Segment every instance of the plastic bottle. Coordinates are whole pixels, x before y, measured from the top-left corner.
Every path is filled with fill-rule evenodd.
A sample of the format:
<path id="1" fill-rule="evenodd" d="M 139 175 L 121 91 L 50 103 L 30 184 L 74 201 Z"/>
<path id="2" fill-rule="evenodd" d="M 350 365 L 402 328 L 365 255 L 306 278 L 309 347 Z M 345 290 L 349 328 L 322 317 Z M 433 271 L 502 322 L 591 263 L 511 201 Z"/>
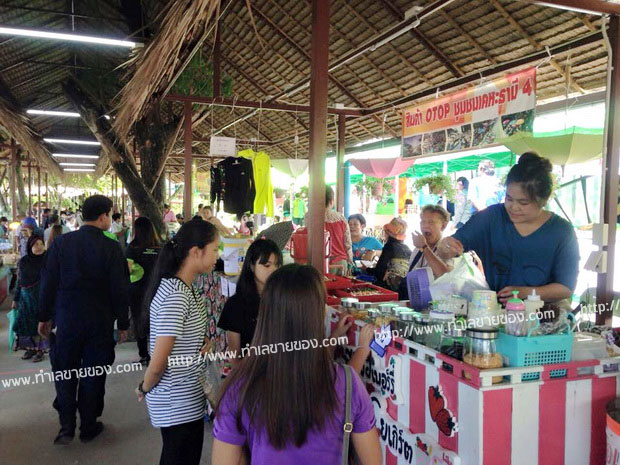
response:
<path id="1" fill-rule="evenodd" d="M 531 294 L 527 298 L 524 303 L 526 308 L 525 315 L 526 321 L 524 324 L 524 328 L 526 331 L 526 336 L 529 330 L 537 326 L 538 322 L 538 317 L 534 317 L 544 305 L 544 301 L 541 300 L 540 295 L 537 294 L 535 289 L 533 289 Z"/>
<path id="2" fill-rule="evenodd" d="M 523 336 L 527 335 L 526 326 L 526 307 L 524 301 L 518 298 L 519 291 L 512 291 L 513 297 L 506 302 L 506 313 L 507 319 L 505 329 L 506 334 L 517 336 Z"/>

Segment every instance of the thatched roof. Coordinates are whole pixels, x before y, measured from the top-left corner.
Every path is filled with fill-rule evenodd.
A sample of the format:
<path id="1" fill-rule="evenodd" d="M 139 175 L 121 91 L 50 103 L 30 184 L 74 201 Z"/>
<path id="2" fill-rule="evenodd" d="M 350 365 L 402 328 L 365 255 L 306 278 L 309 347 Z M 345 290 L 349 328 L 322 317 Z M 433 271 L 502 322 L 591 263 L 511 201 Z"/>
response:
<path id="1" fill-rule="evenodd" d="M 331 72 L 328 97 L 330 105 L 341 104 L 347 107 L 366 108 L 387 104 L 396 99 L 429 89 L 458 77 L 477 73 L 490 66 L 507 62 L 600 30 L 601 20 L 597 17 L 514 0 L 455 0 L 425 19 L 413 30 Z M 222 73 L 233 79 L 233 96 L 241 100 L 264 101 L 310 75 L 311 0 L 251 0 L 251 16 L 246 1 L 232 1 L 220 21 Z M 126 50 L 82 46 L 20 38 L 0 38 L 0 67 L 9 87 L 23 106 L 70 109 L 60 89 L 60 82 L 79 65 L 104 75 L 128 59 Z M 141 24 L 132 13 L 121 14 L 120 1 L 99 2 L 89 0 L 76 3 L 76 12 L 86 17 L 76 17 L 76 30 L 104 36 L 122 37 L 143 26 L 163 39 L 143 51 L 156 50 L 166 57 L 164 69 L 154 71 L 153 89 L 160 90 L 170 75 L 170 58 L 175 57 L 180 32 L 195 42 L 203 31 L 208 11 L 193 25 L 197 30 L 174 31 L 163 26 L 160 17 L 166 6 L 180 8 L 190 1 L 143 0 L 140 15 L 145 21 Z M 401 20 L 413 5 L 427 6 L 432 1 L 390 0 L 333 0 L 331 4 L 330 63 Z M 592 92 L 605 86 L 607 54 L 602 40 L 555 56 L 538 68 L 537 95 L 539 100 L 561 96 L 568 93 Z M 272 157 L 308 156 L 308 139 L 302 136 L 297 146 L 292 135 L 305 133 L 309 126 L 308 114 L 263 110 L 223 131 L 224 135 L 278 142 L 265 148 Z M 43 29 L 70 28 L 70 17 L 42 10 L 65 11 L 66 1 L 16 0 L 11 4 L 28 10 L 0 7 L 0 24 Z M 346 143 L 351 145 L 400 133 L 401 115 L 399 109 L 388 106 L 384 113 L 347 120 Z M 194 127 L 195 153 L 208 153 L 208 137 L 244 114 L 248 110 L 214 107 L 204 121 Z M 89 133 L 79 121 L 37 116 L 33 121 L 36 129 L 43 134 L 63 132 L 85 136 Z M 135 92 L 134 103 L 120 108 L 118 122 L 125 125 L 144 108 L 148 94 Z M 300 104 L 308 104 L 309 88 L 278 101 Z M 182 173 L 182 154 L 172 154 L 167 171 Z M 335 117 L 329 116 L 328 144 L 336 146 Z M 182 103 L 163 103 L 164 111 L 182 114 Z M 203 55 L 210 58 L 213 48 L 213 33 L 203 43 Z M 139 82 L 146 82 L 149 66 L 145 66 Z M 202 0 L 196 8 L 208 8 L 211 2 Z M 179 140 L 174 151 L 183 152 L 183 142 Z M 210 160 L 201 160 L 199 164 L 208 166 Z M 230 2 L 223 0 L 222 9 Z"/>
<path id="2" fill-rule="evenodd" d="M 63 176 L 61 169 L 44 145 L 42 138 L 31 125 L 30 120 L 14 98 L 9 92 L 5 84 L 0 80 L 0 124 L 10 136 L 14 138 L 21 147 L 25 154 L 53 174 L 59 177 Z"/>

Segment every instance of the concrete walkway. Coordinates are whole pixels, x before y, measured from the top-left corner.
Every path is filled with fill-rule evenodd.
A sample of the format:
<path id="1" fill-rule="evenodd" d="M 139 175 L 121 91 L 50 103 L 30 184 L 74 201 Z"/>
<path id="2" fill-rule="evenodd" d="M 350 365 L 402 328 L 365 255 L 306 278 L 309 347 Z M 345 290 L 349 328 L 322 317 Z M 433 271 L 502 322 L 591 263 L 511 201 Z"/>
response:
<path id="1" fill-rule="evenodd" d="M 55 395 L 54 385 L 46 380 L 37 384 L 5 387 L 6 380 L 22 377 L 28 377 L 31 383 L 35 382 L 34 374 L 51 370 L 48 355 L 39 363 L 21 360 L 24 351 L 8 352 L 8 320 L 6 316 L 9 306 L 8 298 L 0 308 L 0 465 L 34 465 L 38 464 L 53 465 L 158 465 L 161 448 L 161 436 L 159 430 L 151 426 L 145 405 L 137 402 L 133 391 L 144 374 L 140 371 L 108 375 L 106 383 L 105 410 L 100 420 L 105 424 L 105 430 L 98 438 L 87 444 L 80 443 L 77 433 L 73 442 L 67 446 L 53 446 L 53 440 L 59 429 L 57 412 L 51 406 Z M 138 359 L 136 343 L 127 343 L 117 347 L 115 365 L 129 363 Z M 204 444 L 201 464 L 209 464 L 212 444 L 211 425 L 206 423 Z"/>

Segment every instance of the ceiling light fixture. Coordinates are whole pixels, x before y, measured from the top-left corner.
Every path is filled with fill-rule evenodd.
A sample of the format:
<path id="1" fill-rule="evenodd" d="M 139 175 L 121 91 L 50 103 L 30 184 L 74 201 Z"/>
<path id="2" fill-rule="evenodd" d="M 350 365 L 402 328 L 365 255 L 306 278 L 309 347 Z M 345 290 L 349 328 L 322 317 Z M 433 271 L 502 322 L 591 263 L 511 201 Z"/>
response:
<path id="1" fill-rule="evenodd" d="M 69 117 L 80 117 L 80 114 L 76 112 L 71 112 L 52 110 L 27 109 L 29 110 L 25 111 L 29 114 L 40 115 L 50 116 Z M 104 115 L 105 119 L 110 119 L 109 115 Z"/>
<path id="2" fill-rule="evenodd" d="M 65 162 L 63 163 L 59 163 L 60 166 L 83 166 L 92 167 L 96 165 L 93 163 L 77 163 L 69 162 Z"/>
<path id="3" fill-rule="evenodd" d="M 48 138 L 44 138 L 44 141 L 49 143 L 64 144 L 90 145 L 94 145 L 98 146 L 101 144 L 97 141 L 80 140 L 62 139 Z"/>
<path id="4" fill-rule="evenodd" d="M 76 154 L 54 153 L 52 153 L 52 156 L 60 158 L 73 158 L 94 159 L 98 159 L 100 155 L 96 155 Z"/>
<path id="5" fill-rule="evenodd" d="M 0 27 L 0 34 L 50 39 L 89 43 L 107 45 L 131 48 L 136 47 L 143 46 L 143 44 L 129 41 L 82 35 L 43 31 L 4 27 Z"/>
<path id="6" fill-rule="evenodd" d="M 62 171 L 69 172 L 95 172 L 95 169 L 89 168 L 66 168 Z"/>
<path id="7" fill-rule="evenodd" d="M 44 115 L 50 116 L 71 117 L 80 117 L 80 114 L 75 112 L 70 112 L 50 110 L 27 109 L 27 114 Z"/>

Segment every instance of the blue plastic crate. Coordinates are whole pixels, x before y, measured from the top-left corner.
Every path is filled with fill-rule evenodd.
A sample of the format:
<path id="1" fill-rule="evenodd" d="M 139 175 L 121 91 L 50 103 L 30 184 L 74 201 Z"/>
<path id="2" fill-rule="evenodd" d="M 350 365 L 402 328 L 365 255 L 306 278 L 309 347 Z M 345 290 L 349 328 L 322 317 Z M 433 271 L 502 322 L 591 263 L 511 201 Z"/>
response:
<path id="1" fill-rule="evenodd" d="M 539 336 L 527 336 L 519 337 L 510 335 L 500 332 L 497 341 L 497 350 L 504 357 L 505 365 L 512 367 L 519 367 L 536 366 L 569 362 L 571 359 L 573 340 L 573 335 L 570 329 L 568 334 L 559 334 Z M 566 375 L 566 369 L 550 370 L 550 377 L 562 377 Z M 541 374 L 537 373 L 528 373 L 522 375 L 522 380 L 538 380 Z"/>

